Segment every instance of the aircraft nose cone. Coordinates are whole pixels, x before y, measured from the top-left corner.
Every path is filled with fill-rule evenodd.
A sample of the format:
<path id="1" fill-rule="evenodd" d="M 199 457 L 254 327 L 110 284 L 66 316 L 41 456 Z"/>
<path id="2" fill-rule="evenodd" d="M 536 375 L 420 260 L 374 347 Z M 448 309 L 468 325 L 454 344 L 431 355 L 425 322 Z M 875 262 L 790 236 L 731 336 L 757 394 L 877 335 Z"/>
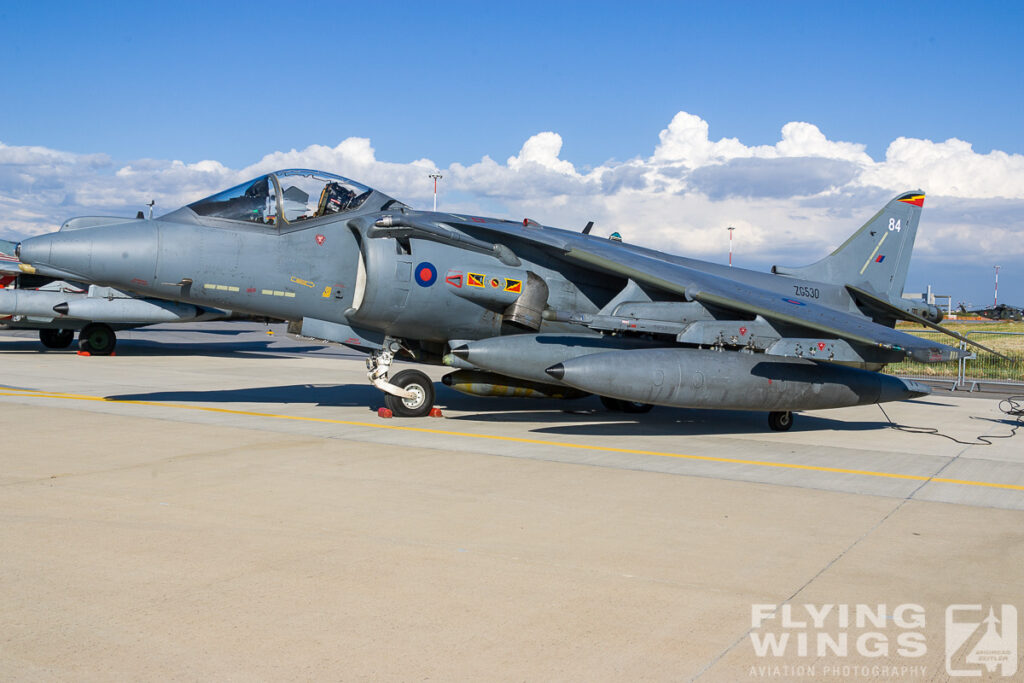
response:
<path id="1" fill-rule="evenodd" d="M 16 250 L 16 255 L 23 263 L 31 265 L 49 265 L 51 246 L 53 234 L 47 234 L 26 239 L 19 244 Z"/>
<path id="2" fill-rule="evenodd" d="M 565 367 L 561 362 L 546 369 L 545 372 L 550 376 L 558 380 L 560 380 L 564 377 L 565 373 Z"/>
<path id="3" fill-rule="evenodd" d="M 35 266 L 48 267 L 67 274 L 78 276 L 84 281 L 115 286 L 141 282 L 150 283 L 156 274 L 157 240 L 155 222 L 133 221 L 129 222 L 54 233 L 30 238 L 22 241 L 20 251 L 23 262 Z"/>

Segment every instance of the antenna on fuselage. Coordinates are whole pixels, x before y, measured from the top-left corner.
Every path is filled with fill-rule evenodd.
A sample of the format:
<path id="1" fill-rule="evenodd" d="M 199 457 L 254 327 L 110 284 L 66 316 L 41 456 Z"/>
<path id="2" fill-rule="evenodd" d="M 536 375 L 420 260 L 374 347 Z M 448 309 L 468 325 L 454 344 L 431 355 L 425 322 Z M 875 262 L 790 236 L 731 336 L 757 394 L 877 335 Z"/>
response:
<path id="1" fill-rule="evenodd" d="M 149 220 L 152 220 L 153 214 L 153 208 L 155 204 L 155 200 L 151 200 L 147 205 L 149 208 Z"/>

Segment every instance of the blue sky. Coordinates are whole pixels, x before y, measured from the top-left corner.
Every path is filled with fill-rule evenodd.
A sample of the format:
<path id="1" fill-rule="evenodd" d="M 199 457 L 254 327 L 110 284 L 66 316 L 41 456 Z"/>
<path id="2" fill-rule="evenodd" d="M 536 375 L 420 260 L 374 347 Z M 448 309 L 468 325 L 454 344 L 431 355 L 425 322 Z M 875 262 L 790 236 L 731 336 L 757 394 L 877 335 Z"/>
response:
<path id="1" fill-rule="evenodd" d="M 994 150 L 1009 155 L 1011 171 L 1024 150 L 1024 7 L 1019 3 L 590 2 L 450 3 L 33 3 L 8 0 L 0 5 L 0 54 L 5 102 L 0 119 L 0 142 L 8 148 L 7 173 L 25 175 L 24 156 L 10 150 L 39 147 L 73 156 L 45 162 L 102 178 L 128 164 L 214 161 L 232 171 L 259 165 L 268 155 L 364 138 L 371 142 L 374 162 L 408 166 L 421 159 L 455 175 L 488 157 L 504 168 L 539 133 L 555 132 L 561 145 L 534 160 L 562 180 L 568 171 L 551 159 L 568 162 L 578 176 L 606 167 L 627 178 L 630 160 L 650 159 L 679 111 L 706 121 L 711 142 L 734 137 L 748 150 L 778 144 L 789 122 L 811 123 L 828 140 L 858 144 L 869 159 L 882 163 L 893 140 L 966 141 L 980 158 Z M 891 194 L 920 185 L 938 199 L 938 224 L 962 234 L 1001 222 L 1019 240 L 1022 192 L 969 190 L 893 172 L 876 181 L 886 192 L 842 190 L 821 237 L 794 245 L 794 260 L 826 247 L 865 219 Z M 527 179 L 521 173 L 503 191 L 468 181 L 445 188 L 463 209 L 532 210 L 545 222 L 625 221 L 639 241 L 661 239 L 623 218 L 623 209 L 596 204 L 589 191 L 546 192 L 544 174 Z M 764 246 L 772 226 L 754 219 L 766 195 L 776 202 L 762 213 L 781 221 L 817 204 L 796 187 L 791 201 L 774 190 L 740 197 L 751 238 L 743 247 L 751 266 L 763 267 L 776 253 Z M 991 280 L 987 254 L 1006 256 L 1005 249 L 984 247 L 972 253 L 961 298 L 984 304 Z M 937 282 L 949 266 L 949 254 L 935 250 L 918 256 L 911 280 Z M 792 179 L 823 176 L 842 186 L 840 164 L 862 163 L 849 154 L 825 152 L 832 167 L 802 168 Z M 728 222 L 736 195 L 714 196 L 709 205 L 679 204 L 708 224 L 718 214 Z M 1004 262 L 1000 289 L 1024 305 L 1024 279 Z M 26 185 L 6 179 L 0 153 L 0 196 L 15 206 Z M 60 222 L 44 212 L 27 212 L 6 231 L 32 232 L 32 214 L 41 226 Z M 698 256 L 718 257 L 707 243 L 676 236 L 674 252 L 696 243 Z M 657 221 L 658 196 L 644 197 L 643 215 Z M 1001 159 L 981 158 L 994 179 L 1011 177 L 997 168 Z M 32 188 L 70 181 L 40 172 Z M 707 161 L 726 169 L 737 163 L 732 152 Z M 70 210 L 90 203 L 66 193 L 61 203 Z M 683 167 L 706 162 L 680 152 Z M 695 191 L 692 184 L 670 190 L 675 194 Z M 665 222 L 677 219 L 668 201 Z M 677 230 L 699 227 L 697 217 Z M 997 211 L 985 200 L 1000 197 Z"/>

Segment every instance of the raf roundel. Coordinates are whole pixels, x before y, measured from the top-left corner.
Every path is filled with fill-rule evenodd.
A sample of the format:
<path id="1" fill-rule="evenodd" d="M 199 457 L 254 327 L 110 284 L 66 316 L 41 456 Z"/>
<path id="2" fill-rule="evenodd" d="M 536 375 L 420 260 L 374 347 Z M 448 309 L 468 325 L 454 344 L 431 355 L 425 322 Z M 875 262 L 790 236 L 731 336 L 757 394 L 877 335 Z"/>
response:
<path id="1" fill-rule="evenodd" d="M 437 278 L 437 271 L 433 264 L 426 262 L 422 262 L 415 267 L 415 278 L 417 283 L 423 287 L 428 287 L 434 284 Z"/>

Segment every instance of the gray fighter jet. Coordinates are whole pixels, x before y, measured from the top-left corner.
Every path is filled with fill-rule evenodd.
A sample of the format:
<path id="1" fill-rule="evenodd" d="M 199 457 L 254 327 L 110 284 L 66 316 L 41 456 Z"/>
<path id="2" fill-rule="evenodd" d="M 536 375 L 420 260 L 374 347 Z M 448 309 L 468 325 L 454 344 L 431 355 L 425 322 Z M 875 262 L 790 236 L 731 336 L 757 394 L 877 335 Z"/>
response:
<path id="1" fill-rule="evenodd" d="M 925 362 L 948 361 L 964 355 L 960 350 L 893 329 L 899 318 L 937 327 L 943 315 L 936 307 L 900 298 L 925 197 L 920 191 L 897 195 L 831 255 L 805 268 L 776 267 L 768 274 L 694 260 L 592 235 L 548 227 L 529 219 L 518 221 L 418 210 L 358 182 L 324 172 L 296 169 L 267 174 L 152 220 L 106 221 L 77 217 L 57 232 L 24 240 L 17 250 L 28 271 L 132 291 L 144 296 L 289 320 L 293 331 L 306 338 L 342 344 L 367 353 L 368 379 L 385 393 L 386 404 L 399 416 L 424 416 L 434 403 L 434 387 L 425 373 L 411 369 L 389 374 L 395 357 L 455 368 L 444 384 L 477 395 L 572 397 L 595 393 L 615 410 L 642 411 L 653 405 L 768 411 L 771 428 L 784 431 L 792 425 L 792 412 L 901 400 L 929 394 L 927 385 L 878 373 L 885 364 L 909 358 Z"/>
<path id="2" fill-rule="evenodd" d="M 228 320 L 243 317 L 226 310 L 136 296 L 113 288 L 71 282 L 23 272 L 22 265 L 13 254 L 16 244 L 0 240 L 0 326 L 15 329 L 37 330 L 43 347 L 61 349 L 71 346 L 77 331 L 79 350 L 90 355 L 109 355 L 113 353 L 117 342 L 116 332 L 159 323 Z"/>

